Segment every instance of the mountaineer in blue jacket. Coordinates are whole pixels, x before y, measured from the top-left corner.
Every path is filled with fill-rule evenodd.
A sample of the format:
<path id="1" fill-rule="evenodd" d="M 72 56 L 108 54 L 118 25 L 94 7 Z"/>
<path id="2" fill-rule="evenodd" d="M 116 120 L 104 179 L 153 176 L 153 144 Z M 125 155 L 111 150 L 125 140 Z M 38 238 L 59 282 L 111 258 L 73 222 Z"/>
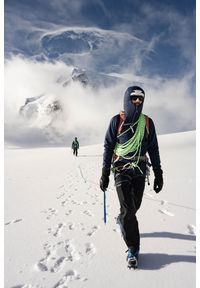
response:
<path id="1" fill-rule="evenodd" d="M 77 138 L 76 136 L 72 143 L 73 155 L 78 156 L 79 143 Z"/>
<path id="2" fill-rule="evenodd" d="M 161 168 L 159 150 L 155 128 L 152 119 L 142 113 L 143 103 L 144 103 L 145 93 L 143 89 L 137 86 L 132 86 L 127 89 L 124 96 L 124 111 L 112 118 L 105 137 L 102 174 L 100 181 L 100 187 L 102 191 L 106 190 L 109 184 L 109 178 L 111 167 L 114 174 L 115 184 L 120 204 L 120 212 L 118 219 L 124 240 L 128 248 L 128 254 L 127 259 L 129 268 L 137 268 L 138 257 L 140 246 L 140 237 L 138 223 L 136 213 L 141 205 L 145 184 L 145 178 L 148 173 L 148 158 L 146 154 L 148 153 L 153 169 L 155 177 L 154 182 L 154 189 L 156 193 L 160 192 L 163 186 L 163 172 Z"/>

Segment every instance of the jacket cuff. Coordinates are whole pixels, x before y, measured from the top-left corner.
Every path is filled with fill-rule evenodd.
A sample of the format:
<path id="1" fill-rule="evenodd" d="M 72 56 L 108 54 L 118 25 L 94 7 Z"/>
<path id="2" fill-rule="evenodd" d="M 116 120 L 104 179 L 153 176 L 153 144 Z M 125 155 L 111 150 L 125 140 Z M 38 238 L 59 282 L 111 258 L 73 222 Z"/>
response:
<path id="1" fill-rule="evenodd" d="M 160 168 L 153 168 L 154 174 L 156 176 L 162 176 L 163 174 L 163 170 Z"/>
<path id="2" fill-rule="evenodd" d="M 109 177 L 110 173 L 110 169 L 105 167 L 103 167 L 102 170 L 102 175 L 105 176 Z"/>

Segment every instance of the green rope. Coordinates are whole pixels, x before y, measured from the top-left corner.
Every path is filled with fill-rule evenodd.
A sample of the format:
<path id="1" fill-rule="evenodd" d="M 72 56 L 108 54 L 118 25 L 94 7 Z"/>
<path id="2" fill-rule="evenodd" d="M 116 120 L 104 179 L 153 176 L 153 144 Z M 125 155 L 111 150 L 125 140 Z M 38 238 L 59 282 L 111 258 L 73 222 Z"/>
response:
<path id="1" fill-rule="evenodd" d="M 131 160 L 132 159 L 137 155 L 137 156 L 140 156 L 141 152 L 141 146 L 145 131 L 146 122 L 144 113 L 143 115 L 142 113 L 139 118 L 137 127 L 135 132 L 133 136 L 126 142 L 122 144 L 118 143 L 116 143 L 115 147 L 114 152 L 116 155 L 125 159 Z M 132 162 L 133 167 L 138 167 L 139 157 L 138 158 L 138 160 Z M 133 154 L 132 156 L 126 156 L 130 153 L 134 153 Z"/>
<path id="2" fill-rule="evenodd" d="M 133 127 L 136 126 L 139 121 L 139 117 L 138 119 L 135 123 L 130 126 L 129 127 L 128 129 L 121 133 L 117 136 L 118 138 L 122 136 L 122 135 L 126 133 L 130 130 L 133 130 Z M 126 123 L 126 125 L 127 125 L 127 124 Z"/>

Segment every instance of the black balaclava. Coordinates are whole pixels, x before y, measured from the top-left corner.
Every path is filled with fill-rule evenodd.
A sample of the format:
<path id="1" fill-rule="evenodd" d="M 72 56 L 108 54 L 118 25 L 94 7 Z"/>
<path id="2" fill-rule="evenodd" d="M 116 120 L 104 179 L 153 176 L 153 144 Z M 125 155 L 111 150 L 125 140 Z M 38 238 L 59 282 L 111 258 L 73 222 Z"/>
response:
<path id="1" fill-rule="evenodd" d="M 133 123 L 137 121 L 142 111 L 144 100 L 143 101 L 140 106 L 135 106 L 131 101 L 131 96 L 135 96 L 135 95 L 139 96 L 143 95 L 144 99 L 145 97 L 145 93 L 143 89 L 141 87 L 137 86 L 130 86 L 132 87 L 128 87 L 124 95 L 124 104 L 125 120 L 124 124 L 129 124 Z"/>

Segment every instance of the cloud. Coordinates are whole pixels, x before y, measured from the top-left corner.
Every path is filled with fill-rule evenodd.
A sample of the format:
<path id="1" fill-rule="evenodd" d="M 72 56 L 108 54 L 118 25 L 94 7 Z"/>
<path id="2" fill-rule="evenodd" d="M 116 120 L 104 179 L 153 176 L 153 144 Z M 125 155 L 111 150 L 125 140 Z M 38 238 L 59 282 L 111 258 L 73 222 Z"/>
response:
<path id="1" fill-rule="evenodd" d="M 156 6 L 147 4 L 141 6 L 141 11 L 144 15 L 144 19 L 143 26 L 147 29 L 143 35 L 146 40 L 145 34 L 146 36 L 150 30 L 154 31 L 154 35 L 157 30 L 157 35 L 161 35 L 160 40 L 163 44 L 167 44 L 178 49 L 179 56 L 184 57 L 192 66 L 194 65 L 195 51 L 195 8 L 185 13 L 170 6 L 162 3 Z M 156 26 L 160 26 L 160 30 L 155 28 Z"/>
<path id="2" fill-rule="evenodd" d="M 195 130 L 195 98 L 194 92 L 192 89 L 192 80 L 194 76 L 192 73 L 187 73 L 189 74 L 183 76 L 172 79 L 168 79 L 156 78 L 152 79 L 152 84 L 147 86 L 148 91 L 148 95 L 145 100 L 146 104 L 146 108 L 147 114 L 152 115 L 152 118 L 155 119 L 157 129 L 162 134 L 192 130 Z"/>
<path id="3" fill-rule="evenodd" d="M 171 80 L 167 80 L 160 77 L 136 76 L 132 74 L 124 75 L 119 74 L 118 76 L 125 79 L 124 81 L 106 88 L 103 85 L 96 88 L 89 86 L 85 88 L 76 82 L 70 84 L 64 87 L 57 79 L 67 78 L 71 73 L 72 67 L 60 62 L 50 63 L 46 62 L 42 63 L 18 57 L 14 57 L 6 61 L 5 66 L 5 138 L 7 142 L 21 146 L 56 145 L 70 145 L 71 141 L 74 136 L 78 137 L 83 145 L 98 143 L 102 143 L 111 117 L 118 113 L 123 107 L 123 95 L 127 87 L 127 83 L 132 84 L 140 81 L 146 92 L 146 96 L 144 108 L 144 112 L 154 119 L 158 133 L 170 133 L 195 129 L 195 104 L 193 95 L 191 95 L 191 80 L 193 75 L 189 74 L 182 77 Z M 28 97 L 35 97 L 43 94 L 46 102 L 56 100 L 60 100 L 62 107 L 62 112 L 53 115 L 47 115 L 40 111 L 37 117 L 29 120 L 19 116 L 19 110 Z"/>
<path id="4" fill-rule="evenodd" d="M 6 57 L 9 55 L 5 62 L 5 129 L 6 140 L 19 145 L 69 144 L 74 136 L 80 137 L 82 143 L 86 144 L 102 142 L 110 119 L 113 115 L 118 113 L 122 106 L 124 92 L 128 85 L 141 83 L 146 92 L 144 110 L 155 122 L 158 133 L 168 133 L 191 130 L 195 129 L 195 22 L 194 11 L 177 10 L 173 5 L 169 6 L 155 1 L 141 4 L 140 1 L 128 1 L 123 10 L 109 9 L 110 3 L 101 0 L 95 1 L 80 1 L 60 0 L 42 1 L 35 0 L 33 5 L 28 1 L 7 1 L 5 7 L 5 45 Z M 124 81 L 115 82 L 107 88 L 103 85 L 95 89 L 91 87 L 84 88 L 75 82 L 65 87 L 58 81 L 59 77 L 69 77 L 74 65 L 84 68 L 94 75 L 99 72 L 117 77 Z M 19 109 L 24 103 L 26 98 L 39 96 L 43 95 L 46 102 L 58 99 L 62 102 L 62 113 L 54 117 L 48 116 L 41 112 L 35 119 L 27 120 L 19 117 Z M 56 57 L 49 58 L 48 49 L 55 51 L 58 47 L 49 42 L 47 47 L 41 44 L 46 35 L 49 40 L 59 36 L 66 31 L 71 31 L 71 39 L 80 38 L 84 35 L 84 41 L 88 42 L 89 51 L 76 50 L 76 45 L 72 45 L 72 51 L 58 52 Z M 65 40 L 62 45 L 67 46 Z M 118 9 L 121 4 L 116 4 Z M 95 12 L 91 15 L 91 9 Z M 93 10 L 95 4 L 97 9 Z M 30 13 L 33 9 L 35 13 Z"/>
<path id="5" fill-rule="evenodd" d="M 72 71 L 72 67 L 68 66 L 61 62 L 51 63 L 42 63 L 28 60 L 23 58 L 15 57 L 6 61 L 5 68 L 5 130 L 6 140 L 21 145 L 28 145 L 31 138 L 32 144 L 41 142 L 41 144 L 58 143 L 69 143 L 68 137 L 74 133 L 79 135 L 82 141 L 86 143 L 90 143 L 102 140 L 99 131 L 105 130 L 107 120 L 105 115 L 109 118 L 115 111 L 120 109 L 120 105 L 121 99 L 116 99 L 120 86 L 108 88 L 96 89 L 89 87 L 84 89 L 79 83 L 73 83 L 65 87 L 57 80 L 62 78 L 68 78 Z M 39 96 L 44 94 L 46 101 L 60 100 L 62 107 L 62 112 L 54 117 L 39 113 L 38 116 L 30 120 L 20 117 L 19 113 L 20 107 L 24 105 L 26 98 Z M 103 105 L 106 101 L 107 105 Z M 34 134 L 35 140 L 33 139 Z"/>
<path id="6" fill-rule="evenodd" d="M 165 70 L 171 72 L 170 74 L 174 76 L 174 73 L 184 73 L 187 69 L 194 70 L 195 66 L 195 7 L 187 10 L 183 12 L 184 4 L 182 9 L 177 9 L 175 5 L 155 1 L 151 3 L 150 2 L 139 5 L 137 12 L 134 15 L 129 22 L 116 23 L 113 27 L 114 30 L 121 31 L 126 31 L 130 34 L 135 35 L 149 44 L 140 56 L 141 69 L 141 73 L 151 71 L 150 68 L 153 62 L 154 67 L 160 67 L 163 69 L 157 69 L 157 73 L 164 74 Z M 169 58 L 173 56 L 174 62 Z"/>
<path id="7" fill-rule="evenodd" d="M 57 13 L 65 13 L 65 15 L 67 10 L 68 12 L 68 14 L 73 13 L 80 13 L 81 11 L 82 5 L 83 7 L 83 2 L 81 1 L 62 0 L 56 1 L 58 0 L 52 0 L 48 1 L 50 5 L 54 10 Z"/>
<path id="8" fill-rule="evenodd" d="M 85 68 L 93 69 L 99 71 L 110 71 L 122 69 L 124 67 L 134 67 L 134 71 L 140 69 L 142 59 L 141 55 L 147 50 L 149 54 L 151 50 L 151 44 L 125 32 L 118 32 L 111 30 L 107 30 L 94 27 L 54 27 L 54 29 L 40 29 L 30 28 L 27 24 L 27 30 L 20 30 L 15 32 L 15 45 L 10 47 L 10 55 L 15 54 L 17 52 L 27 57 L 31 57 L 37 60 L 40 59 L 62 61 L 68 64 Z"/>

